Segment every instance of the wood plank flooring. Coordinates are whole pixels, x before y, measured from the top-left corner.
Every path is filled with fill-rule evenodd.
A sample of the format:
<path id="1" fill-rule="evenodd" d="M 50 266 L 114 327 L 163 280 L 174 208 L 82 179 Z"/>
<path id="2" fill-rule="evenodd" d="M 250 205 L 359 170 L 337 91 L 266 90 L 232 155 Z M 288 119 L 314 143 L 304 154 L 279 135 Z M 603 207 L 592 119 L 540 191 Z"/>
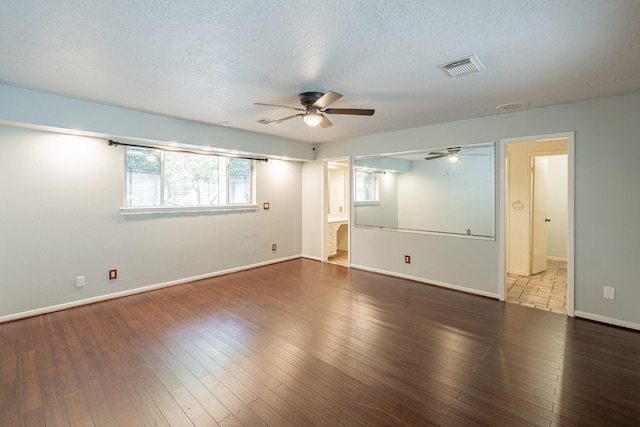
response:
<path id="1" fill-rule="evenodd" d="M 640 425 L 640 333 L 404 280 L 305 259 L 296 260 L 0 325 L 0 426 L 332 426 L 459 425 L 534 426 Z"/>

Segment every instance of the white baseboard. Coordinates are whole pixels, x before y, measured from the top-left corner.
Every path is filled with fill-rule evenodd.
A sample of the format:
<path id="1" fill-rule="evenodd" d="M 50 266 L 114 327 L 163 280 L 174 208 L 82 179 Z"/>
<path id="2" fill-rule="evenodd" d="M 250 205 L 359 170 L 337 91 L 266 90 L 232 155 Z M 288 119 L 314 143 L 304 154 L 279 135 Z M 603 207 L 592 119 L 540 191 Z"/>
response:
<path id="1" fill-rule="evenodd" d="M 637 330 L 640 330 L 640 324 L 617 319 L 598 315 L 586 312 L 578 311 L 576 310 L 574 313 L 575 317 L 577 317 L 595 321 L 616 326 Z"/>
<path id="2" fill-rule="evenodd" d="M 467 293 L 478 295 L 495 299 L 499 299 L 499 295 L 497 294 L 457 285 L 413 276 L 364 266 L 353 264 L 351 264 L 351 268 L 354 268 L 367 271 L 394 277 L 402 278 L 450 289 Z"/>
<path id="3" fill-rule="evenodd" d="M 564 262 L 568 262 L 567 258 L 547 256 L 547 260 L 552 261 Z"/>
<path id="4" fill-rule="evenodd" d="M 2 323 L 29 317 L 45 314 L 80 306 L 118 298 L 146 292 L 154 290 L 187 283 L 246 270 L 299 258 L 302 255 L 296 255 L 254 264 L 191 277 L 176 280 L 124 291 L 66 303 L 23 312 L 0 317 L 0 323 Z"/>
<path id="5" fill-rule="evenodd" d="M 302 254 L 300 257 L 312 260 L 323 262 L 323 261 L 322 257 L 316 256 L 314 256 Z"/>

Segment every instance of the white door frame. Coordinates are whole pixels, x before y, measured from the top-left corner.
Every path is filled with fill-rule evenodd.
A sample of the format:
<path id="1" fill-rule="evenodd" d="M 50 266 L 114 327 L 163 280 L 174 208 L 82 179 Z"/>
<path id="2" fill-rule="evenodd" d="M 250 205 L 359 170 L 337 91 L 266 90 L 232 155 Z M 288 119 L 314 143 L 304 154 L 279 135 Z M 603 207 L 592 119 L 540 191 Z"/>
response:
<path id="1" fill-rule="evenodd" d="M 500 301 L 506 301 L 506 288 L 505 284 L 506 272 L 506 228 L 507 210 L 506 201 L 508 200 L 506 192 L 506 177 L 507 145 L 511 143 L 539 140 L 546 140 L 560 138 L 567 138 L 568 174 L 567 235 L 567 316 L 574 317 L 574 245 L 575 230 L 574 225 L 574 172 L 575 138 L 575 132 L 560 133 L 501 139 L 500 143 L 499 172 L 499 204 L 498 208 L 499 214 L 499 295 Z"/>

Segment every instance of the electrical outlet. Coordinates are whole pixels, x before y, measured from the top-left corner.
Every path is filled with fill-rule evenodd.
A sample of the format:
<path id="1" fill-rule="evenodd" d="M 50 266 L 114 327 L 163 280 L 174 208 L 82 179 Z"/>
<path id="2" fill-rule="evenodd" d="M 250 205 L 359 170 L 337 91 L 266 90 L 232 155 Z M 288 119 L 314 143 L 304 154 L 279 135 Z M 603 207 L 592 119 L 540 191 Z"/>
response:
<path id="1" fill-rule="evenodd" d="M 269 210 L 270 208 L 270 203 L 268 202 L 264 202 L 263 205 L 263 209 L 265 210 Z"/>
<path id="2" fill-rule="evenodd" d="M 603 298 L 608 299 L 614 300 L 615 298 L 615 289 L 616 288 L 604 286 L 604 291 Z"/>
<path id="3" fill-rule="evenodd" d="M 79 287 L 84 287 L 85 285 L 85 276 L 78 276 L 76 279 L 76 286 Z"/>
<path id="4" fill-rule="evenodd" d="M 405 255 L 405 263 L 409 264 L 410 262 L 411 264 L 411 257 L 409 255 Z"/>
<path id="5" fill-rule="evenodd" d="M 471 230 L 469 229 L 467 229 L 466 232 L 467 235 L 470 235 L 471 234 Z"/>
<path id="6" fill-rule="evenodd" d="M 272 244 L 272 251 L 276 251 L 277 246 L 274 242 L 274 244 Z"/>
<path id="7" fill-rule="evenodd" d="M 115 269 L 111 269 L 113 270 L 109 270 L 109 280 L 113 280 L 117 279 L 117 270 Z"/>

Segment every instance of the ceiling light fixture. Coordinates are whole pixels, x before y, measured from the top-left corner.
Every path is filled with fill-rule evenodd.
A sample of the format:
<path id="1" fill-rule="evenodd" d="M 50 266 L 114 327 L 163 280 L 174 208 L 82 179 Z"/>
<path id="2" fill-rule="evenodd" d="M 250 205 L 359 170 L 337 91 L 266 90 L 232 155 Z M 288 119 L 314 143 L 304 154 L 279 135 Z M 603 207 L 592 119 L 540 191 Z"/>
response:
<path id="1" fill-rule="evenodd" d="M 528 102 L 518 101 L 520 102 L 511 102 L 500 105 L 496 107 L 496 110 L 501 111 L 509 111 L 521 109 L 525 108 L 530 105 L 529 104 Z"/>
<path id="2" fill-rule="evenodd" d="M 449 161 L 452 163 L 458 163 L 456 162 L 460 161 L 460 156 L 457 154 L 452 154 L 448 156 Z"/>
<path id="3" fill-rule="evenodd" d="M 318 111 L 313 109 L 303 115 L 303 119 L 305 123 L 309 126 L 315 126 L 319 125 L 322 122 L 323 116 L 320 114 L 316 112 Z"/>

